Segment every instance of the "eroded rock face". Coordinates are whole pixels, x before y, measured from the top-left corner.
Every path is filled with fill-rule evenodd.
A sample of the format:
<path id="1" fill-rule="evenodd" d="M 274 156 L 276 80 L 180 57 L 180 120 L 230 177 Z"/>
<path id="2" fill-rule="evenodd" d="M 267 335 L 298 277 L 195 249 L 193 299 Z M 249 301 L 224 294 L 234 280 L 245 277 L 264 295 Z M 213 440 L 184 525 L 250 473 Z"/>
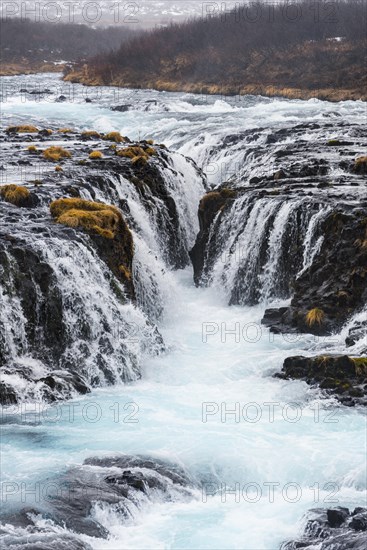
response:
<path id="1" fill-rule="evenodd" d="M 105 538 L 109 535 L 108 525 L 104 525 L 98 520 L 93 512 L 99 508 L 109 509 L 120 517 L 122 523 L 128 520 L 143 506 L 149 503 L 169 501 L 185 501 L 191 499 L 197 483 L 183 468 L 175 464 L 150 457 L 121 455 L 113 457 L 94 457 L 86 460 L 82 466 L 71 469 L 63 475 L 53 479 L 47 479 L 42 485 L 44 498 L 30 507 L 2 517 L 2 522 L 26 528 L 33 536 L 36 541 L 43 531 L 37 525 L 37 516 L 48 517 L 55 526 L 63 526 L 77 534 L 83 534 L 94 537 Z M 13 542 L 10 536 L 3 535 L 3 542 Z M 48 537 L 47 530 L 43 537 Z M 82 545 L 74 548 L 84 548 Z"/>
<path id="2" fill-rule="evenodd" d="M 326 335 L 341 328 L 351 315 L 367 302 L 367 248 L 362 244 L 366 240 L 367 220 L 367 202 L 361 204 L 354 208 L 348 205 L 341 208 L 336 205 L 335 209 L 330 213 L 321 225 L 320 230 L 323 237 L 323 242 L 319 252 L 308 269 L 294 279 L 294 294 L 290 306 L 284 310 L 278 310 L 278 316 L 266 312 L 263 320 L 264 324 L 270 326 L 272 331 L 289 332 L 308 332 L 319 335 Z M 311 324 L 307 323 L 307 312 L 317 307 L 325 313 L 322 322 Z"/>
<path id="3" fill-rule="evenodd" d="M 367 516 L 367 508 L 357 508 L 353 511 L 349 511 L 348 508 L 339 507 L 330 509 L 315 509 L 308 512 L 307 516 L 308 520 L 302 536 L 299 540 L 282 543 L 281 550 L 295 550 L 301 548 L 310 549 L 317 548 L 320 550 L 364 550 L 366 546 Z"/>

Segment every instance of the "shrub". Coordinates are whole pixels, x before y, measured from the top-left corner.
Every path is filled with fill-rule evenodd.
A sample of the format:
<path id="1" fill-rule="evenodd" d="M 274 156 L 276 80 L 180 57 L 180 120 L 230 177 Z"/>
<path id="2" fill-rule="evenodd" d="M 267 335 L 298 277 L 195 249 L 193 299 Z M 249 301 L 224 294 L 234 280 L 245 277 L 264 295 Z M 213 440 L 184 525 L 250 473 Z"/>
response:
<path id="1" fill-rule="evenodd" d="M 29 153 L 37 153 L 38 151 L 37 147 L 33 145 L 30 145 L 27 149 Z"/>
<path id="2" fill-rule="evenodd" d="M 98 159 L 99 159 L 103 158 L 103 154 L 99 151 L 95 150 L 96 151 L 92 151 L 89 155 L 89 158 L 93 160 Z"/>
<path id="3" fill-rule="evenodd" d="M 56 173 L 57 172 L 59 172 L 63 171 L 62 167 L 59 165 L 58 164 L 55 168 Z"/>
<path id="4" fill-rule="evenodd" d="M 6 130 L 7 133 L 38 133 L 38 128 L 32 125 L 20 125 L 18 126 L 9 126 Z"/>
<path id="5" fill-rule="evenodd" d="M 27 200 L 30 196 L 30 192 L 26 187 L 13 184 L 9 184 L 0 187 L 0 195 L 5 201 L 13 204 L 19 206 Z"/>
<path id="6" fill-rule="evenodd" d="M 325 315 L 324 311 L 321 309 L 316 307 L 308 311 L 306 315 L 306 324 L 310 327 L 311 327 L 316 324 L 320 325 L 323 323 Z"/>
<path id="7" fill-rule="evenodd" d="M 123 219 L 121 213 L 116 207 L 102 203 L 90 201 L 78 198 L 66 198 L 53 201 L 50 206 L 51 215 L 58 223 L 75 228 L 81 228 L 105 238 L 113 239 Z"/>
<path id="8" fill-rule="evenodd" d="M 69 158 L 71 157 L 71 153 L 59 146 L 52 146 L 48 148 L 43 152 L 43 155 L 45 159 L 57 162 L 65 158 Z"/>
<path id="9" fill-rule="evenodd" d="M 61 128 L 57 130 L 59 134 L 60 133 L 65 134 L 71 133 L 74 131 L 70 128 L 66 128 L 68 127 L 64 128 Z"/>
<path id="10" fill-rule="evenodd" d="M 93 138 L 97 138 L 97 139 L 101 138 L 101 135 L 96 131 L 92 130 L 90 131 L 84 131 L 81 133 L 81 137 L 86 139 Z"/>
<path id="11" fill-rule="evenodd" d="M 125 141 L 125 137 L 121 136 L 120 132 L 115 131 L 107 133 L 103 137 L 103 139 L 109 141 L 113 141 L 117 143 L 120 143 Z"/>

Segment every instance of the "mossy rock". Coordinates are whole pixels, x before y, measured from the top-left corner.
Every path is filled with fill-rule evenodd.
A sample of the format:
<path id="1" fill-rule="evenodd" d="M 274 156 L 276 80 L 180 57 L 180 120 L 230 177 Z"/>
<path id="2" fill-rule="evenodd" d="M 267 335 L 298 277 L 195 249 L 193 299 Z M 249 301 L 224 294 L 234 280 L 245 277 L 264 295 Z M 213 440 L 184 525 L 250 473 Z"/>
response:
<path id="1" fill-rule="evenodd" d="M 116 143 L 121 143 L 126 141 L 126 138 L 121 135 L 120 132 L 115 131 L 107 133 L 103 136 L 103 140 L 112 141 Z"/>
<path id="2" fill-rule="evenodd" d="M 88 232 L 95 244 L 99 254 L 119 281 L 123 283 L 130 298 L 135 297 L 132 275 L 132 265 L 134 250 L 132 234 L 121 212 L 117 207 L 100 202 L 89 201 L 81 198 L 62 198 L 52 202 L 50 206 L 51 215 L 57 223 Z"/>
<path id="3" fill-rule="evenodd" d="M 70 152 L 60 146 L 52 146 L 43 151 L 43 156 L 46 160 L 50 160 L 56 162 L 58 162 L 64 159 L 69 158 L 72 156 Z"/>
<path id="4" fill-rule="evenodd" d="M 39 129 L 36 127 L 32 125 L 19 125 L 17 126 L 10 126 L 5 130 L 7 134 L 22 133 L 38 133 Z"/>
<path id="5" fill-rule="evenodd" d="M 0 195 L 3 199 L 5 201 L 14 205 L 22 207 L 23 206 L 30 206 L 31 193 L 26 187 L 13 184 L 9 184 L 0 187 Z"/>
<path id="6" fill-rule="evenodd" d="M 50 208 L 51 214 L 57 222 L 74 228 L 81 228 L 107 238 L 114 239 L 118 226 L 122 219 L 122 214 L 116 207 L 102 203 L 76 198 L 57 199 L 51 203 Z"/>

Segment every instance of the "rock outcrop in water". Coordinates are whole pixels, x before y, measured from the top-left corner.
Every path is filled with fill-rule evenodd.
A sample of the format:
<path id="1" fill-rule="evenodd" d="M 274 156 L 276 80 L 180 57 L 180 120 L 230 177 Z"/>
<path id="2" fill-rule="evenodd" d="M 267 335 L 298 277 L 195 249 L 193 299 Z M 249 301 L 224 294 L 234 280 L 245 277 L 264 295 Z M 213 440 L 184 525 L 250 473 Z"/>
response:
<path id="1" fill-rule="evenodd" d="M 135 144 L 115 133 L 103 135 L 93 132 L 79 134 L 66 129 L 56 132 L 24 127 L 24 131 L 7 132 L 0 135 L 4 161 L 2 176 L 4 193 L 0 193 L 0 362 L 1 374 L 0 403 L 13 404 L 20 399 L 55 400 L 68 398 L 76 394 L 89 392 L 91 388 L 135 379 L 140 376 L 140 361 L 143 354 L 160 352 L 165 346 L 155 324 L 163 310 L 164 269 L 185 267 L 189 261 L 188 252 L 197 233 L 195 215 L 190 209 L 192 195 L 200 197 L 205 190 L 203 177 L 192 161 L 159 145 L 143 142 Z M 25 202 L 12 199 L 20 187 L 26 190 Z M 90 157 L 91 151 L 99 151 L 99 155 Z M 186 194 L 185 179 L 190 187 Z"/>
<path id="2" fill-rule="evenodd" d="M 314 509 L 307 513 L 307 521 L 302 538 L 282 544 L 281 550 L 295 550 L 301 548 L 307 549 L 330 550 L 364 550 L 366 545 L 367 517 L 367 509 L 359 507 L 351 511 L 348 508 L 339 507 L 328 509 Z"/>
<path id="3" fill-rule="evenodd" d="M 45 548 L 53 529 L 61 528 L 91 537 L 107 538 L 109 534 L 109 525 L 98 519 L 98 511 L 109 510 L 117 515 L 122 523 L 134 517 L 141 507 L 158 502 L 165 502 L 178 500 L 183 501 L 191 499 L 197 483 L 181 466 L 158 459 L 149 457 L 120 455 L 122 456 L 86 459 L 82 466 L 73 468 L 59 477 L 45 480 L 41 485 L 43 498 L 38 500 L 34 504 L 2 518 L 4 524 L 9 523 L 22 528 L 24 532 L 2 533 L 2 543 L 9 547 L 13 544 L 22 549 L 25 532 L 30 536 L 30 540 L 38 543 L 40 548 Z M 85 548 L 80 540 L 71 538 L 71 549 Z M 39 525 L 41 516 L 49 518 L 49 526 L 42 529 Z"/>
<path id="4" fill-rule="evenodd" d="M 327 394 L 334 395 L 345 405 L 352 406 L 357 404 L 367 406 L 367 357 L 349 357 L 345 355 L 323 355 L 314 357 L 305 357 L 301 356 L 289 357 L 285 359 L 281 373 L 275 374 L 279 378 L 304 380 L 312 385 L 319 385 Z"/>

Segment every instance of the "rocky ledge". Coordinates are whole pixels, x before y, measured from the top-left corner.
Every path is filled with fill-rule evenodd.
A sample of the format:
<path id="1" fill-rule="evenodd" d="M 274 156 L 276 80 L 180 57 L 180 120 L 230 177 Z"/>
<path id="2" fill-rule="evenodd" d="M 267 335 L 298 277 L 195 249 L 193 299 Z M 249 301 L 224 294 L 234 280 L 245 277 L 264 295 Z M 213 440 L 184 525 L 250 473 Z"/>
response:
<path id="1" fill-rule="evenodd" d="M 351 512 L 348 508 L 339 507 L 328 509 L 318 509 L 310 510 L 307 514 L 307 522 L 302 536 L 299 540 L 289 541 L 282 544 L 281 550 L 313 549 L 324 550 L 364 550 L 366 546 L 367 518 L 367 509 L 360 507 Z"/>
<path id="2" fill-rule="evenodd" d="M 326 394 L 334 396 L 342 403 L 347 406 L 362 405 L 367 406 L 367 357 L 351 357 L 344 355 L 321 355 L 323 356 L 309 357 L 298 356 L 290 357 L 285 359 L 281 373 L 278 373 L 274 376 L 284 379 L 295 379 L 304 380 L 311 385 L 317 385 L 323 389 Z"/>

